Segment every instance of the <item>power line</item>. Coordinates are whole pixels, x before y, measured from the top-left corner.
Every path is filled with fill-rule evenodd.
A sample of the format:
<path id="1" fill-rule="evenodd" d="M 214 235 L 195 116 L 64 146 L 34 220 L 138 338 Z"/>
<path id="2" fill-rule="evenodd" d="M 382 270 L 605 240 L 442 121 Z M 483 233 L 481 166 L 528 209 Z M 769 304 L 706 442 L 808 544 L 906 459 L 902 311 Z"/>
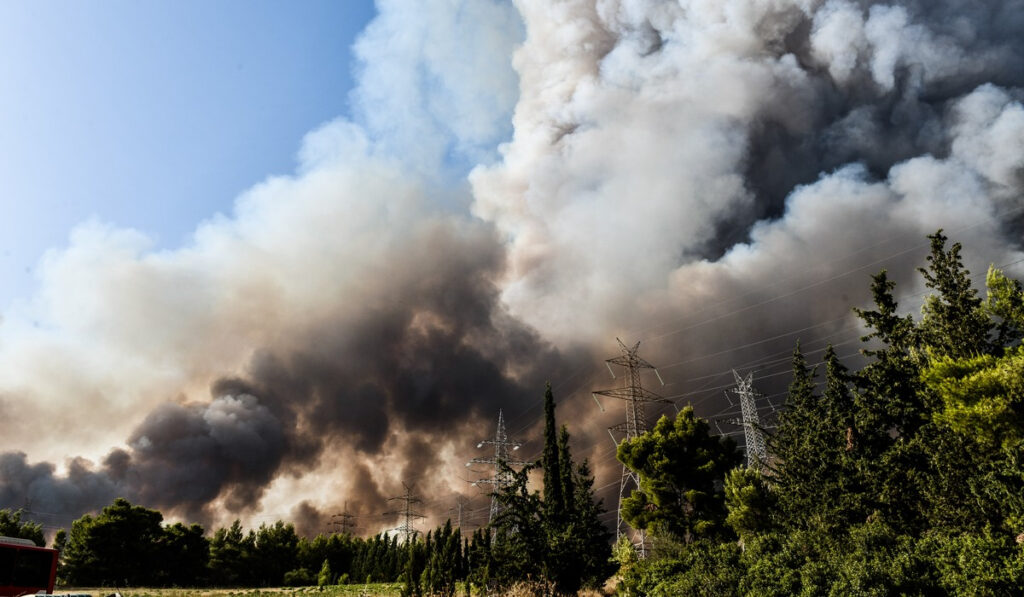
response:
<path id="1" fill-rule="evenodd" d="M 489 522 L 493 522 L 501 510 L 501 505 L 497 495 L 503 489 L 511 486 L 513 479 L 513 472 L 510 466 L 525 466 L 527 462 L 509 460 L 509 448 L 515 451 L 521 447 L 522 443 L 515 440 L 509 440 L 505 428 L 503 411 L 499 410 L 499 415 L 495 438 L 491 440 L 481 440 L 477 445 L 478 449 L 486 445 L 493 445 L 495 452 L 493 458 L 474 458 L 465 465 L 469 467 L 474 464 L 490 464 L 494 466 L 493 477 L 481 479 L 474 482 L 472 486 L 491 485 L 493 490 L 490 509 Z"/>
<path id="2" fill-rule="evenodd" d="M 668 400 L 642 387 L 640 376 L 642 370 L 652 369 L 664 386 L 656 367 L 638 356 L 639 341 L 631 347 L 627 347 L 622 341 L 616 338 L 623 355 L 606 360 L 606 366 L 614 379 L 615 375 L 612 365 L 623 367 L 626 371 L 623 388 L 593 391 L 594 399 L 603 412 L 604 408 L 596 396 L 601 395 L 626 401 L 626 422 L 608 428 L 614 442 L 614 432 L 624 433 L 627 441 L 638 437 L 647 431 L 647 425 L 645 408 L 647 403 L 670 403 Z M 620 484 L 616 530 L 617 540 L 624 536 L 631 535 L 630 540 L 636 548 L 640 558 L 646 558 L 647 546 L 646 534 L 643 530 L 635 529 L 630 533 L 622 516 L 623 502 L 633 490 L 640 490 L 639 474 L 623 464 Z"/>
<path id="3" fill-rule="evenodd" d="M 404 536 L 404 543 L 407 543 L 416 537 L 419 532 L 414 525 L 414 520 L 426 518 L 423 514 L 412 511 L 412 505 L 421 503 L 423 501 L 413 494 L 411 487 L 403 482 L 404 491 L 403 495 L 390 498 L 387 501 L 402 501 L 403 505 L 402 509 L 398 511 L 393 511 L 385 514 L 391 515 L 400 514 L 403 518 L 403 523 L 393 529 Z"/>

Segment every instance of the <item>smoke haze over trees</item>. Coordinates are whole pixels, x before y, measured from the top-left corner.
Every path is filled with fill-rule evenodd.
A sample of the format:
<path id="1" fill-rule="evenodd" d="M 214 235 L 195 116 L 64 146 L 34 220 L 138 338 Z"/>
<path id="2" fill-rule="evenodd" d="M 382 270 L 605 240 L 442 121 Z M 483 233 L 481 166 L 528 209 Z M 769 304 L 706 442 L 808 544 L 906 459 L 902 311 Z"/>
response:
<path id="1" fill-rule="evenodd" d="M 510 432 L 540 444 L 540 384 L 553 379 L 562 415 L 575 421 L 573 454 L 590 460 L 599 490 L 619 475 L 604 428 L 620 421 L 595 409 L 588 391 L 608 384 L 600 361 L 614 354 L 614 337 L 641 341 L 645 359 L 660 366 L 667 395 L 707 417 L 722 411 L 731 368 L 761 368 L 754 381 L 778 403 L 795 341 L 817 362 L 830 341 L 846 363 L 864 330 L 848 306 L 871 307 L 863 290 L 869 275 L 884 267 L 898 290 L 899 316 L 918 311 L 925 286 L 914 270 L 930 249 L 923 236 L 940 228 L 964 244 L 967 268 L 982 273 L 991 262 L 1020 279 L 1024 225 L 1024 2 L 794 0 L 717 2 L 488 0 L 404 1 L 384 3 L 357 45 L 359 86 L 352 99 L 355 115 L 312 130 L 299 149 L 295 174 L 265 179 L 238 197 L 233 213 L 203 221 L 182 248 L 156 252 L 144 234 L 97 221 L 85 222 L 39 263 L 40 292 L 6 314 L 0 327 L 0 507 L 30 506 L 42 523 L 54 528 L 124 497 L 184 520 L 228 527 L 232 520 L 295 519 L 300 534 L 316 535 L 346 500 L 357 515 L 377 514 L 405 480 L 436 499 L 429 524 L 438 526 L 458 495 L 472 496 L 462 466 L 479 437 L 489 436 L 499 407 L 510 419 Z M 967 401 L 947 413 L 958 426 L 978 426 L 978 415 Z"/>
<path id="2" fill-rule="evenodd" d="M 817 375 L 797 346 L 792 359 L 792 381 L 764 464 L 713 475 L 723 494 L 689 491 L 719 508 L 704 508 L 709 529 L 724 522 L 733 533 L 703 535 L 683 526 L 698 507 L 655 510 L 673 524 L 652 525 L 656 557 L 623 567 L 624 588 L 639 595 L 773 595 L 818 594 L 1009 595 L 1017 593 L 1024 579 L 1024 468 L 1020 467 L 1024 453 L 1024 364 L 1019 334 L 1024 330 L 1023 286 L 994 268 L 987 273 L 988 296 L 983 299 L 971 283 L 957 244 L 948 247 L 942 232 L 931 235 L 931 252 L 921 273 L 930 291 L 920 318 L 903 317 L 895 310 L 894 285 L 882 270 L 871 285 L 875 307 L 857 311 L 869 330 L 866 366 L 852 371 L 845 368 L 831 349 L 825 352 L 823 375 Z M 684 441 L 655 443 L 656 431 L 622 445 L 620 457 L 638 448 L 650 450 L 649 461 L 679 463 L 710 453 L 694 447 L 707 440 L 707 426 L 675 424 Z M 661 470 L 639 467 L 623 458 L 640 473 L 642 494 L 656 500 L 673 479 Z M 685 409 L 678 419 L 693 418 Z"/>

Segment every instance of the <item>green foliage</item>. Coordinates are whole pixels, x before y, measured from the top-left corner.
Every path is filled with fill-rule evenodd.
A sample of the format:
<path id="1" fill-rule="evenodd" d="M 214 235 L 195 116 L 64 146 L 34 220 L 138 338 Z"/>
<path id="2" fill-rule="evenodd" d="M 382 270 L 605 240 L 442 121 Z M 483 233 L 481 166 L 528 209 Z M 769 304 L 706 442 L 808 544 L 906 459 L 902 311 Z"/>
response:
<path id="1" fill-rule="evenodd" d="M 849 387 L 850 377 L 830 345 L 825 352 L 825 390 L 820 396 L 815 393 L 814 371 L 809 368 L 798 345 L 793 357 L 793 379 L 777 431 L 768 441 L 772 457 L 767 467 L 767 476 L 774 488 L 780 511 L 775 517 L 777 523 L 790 528 L 819 528 L 834 530 L 842 528 L 857 520 L 863 520 L 872 502 L 871 493 L 864 478 L 864 470 L 869 465 L 863 459 L 862 439 L 856 425 L 856 406 Z"/>
<path id="2" fill-rule="evenodd" d="M 1016 595 L 1024 584 L 1024 350 L 1019 342 L 1024 328 L 1024 295 L 1020 283 L 991 268 L 987 279 L 988 297 L 984 303 L 972 287 L 957 243 L 948 248 L 941 231 L 930 237 L 932 250 L 922 274 L 933 294 L 925 300 L 920 323 L 900 314 L 892 283 L 884 271 L 872 278 L 873 309 L 855 310 L 868 329 L 865 366 L 851 375 L 830 348 L 826 353 L 824 388 L 815 383 L 815 374 L 798 348 L 793 357 L 793 379 L 763 474 L 737 467 L 724 480 L 727 525 L 742 539 L 738 545 L 724 535 L 660 550 L 658 558 L 640 563 L 624 559 L 622 592 L 640 595 Z"/>
<path id="3" fill-rule="evenodd" d="M 439 527 L 433 534 L 433 540 L 422 576 L 422 583 L 424 590 L 427 594 L 451 597 L 455 594 L 456 582 L 462 576 L 463 562 L 461 530 L 452 528 L 450 519 L 443 527 Z"/>
<path id="4" fill-rule="evenodd" d="M 962 358 L 990 352 L 997 348 L 990 340 L 989 336 L 996 326 L 983 306 L 982 301 L 970 282 L 969 272 L 963 265 L 960 255 L 961 245 L 955 242 L 949 250 L 944 249 L 947 239 L 940 230 L 927 238 L 931 240 L 931 253 L 927 258 L 929 263 L 927 268 L 919 268 L 927 287 L 936 290 L 937 294 L 928 295 L 922 308 L 922 320 L 919 326 L 919 333 L 923 342 L 934 354 L 947 357 Z"/>
<path id="5" fill-rule="evenodd" d="M 481 547 L 470 545 L 470 578 L 479 586 L 507 588 L 521 582 L 552 588 L 557 594 L 574 594 L 582 587 L 599 587 L 613 572 L 610 562 L 610 533 L 600 520 L 603 508 L 594 498 L 593 477 L 586 461 L 577 467 L 572 459 L 568 429 L 564 427 L 556 435 L 555 406 L 549 383 L 545 393 L 545 448 L 541 461 L 516 472 L 506 467 L 514 482 L 495 495 L 504 508 L 494 523 L 494 540 L 486 544 L 486 554 Z M 529 474 L 539 466 L 544 470 L 544 495 L 528 490 Z"/>
<path id="6" fill-rule="evenodd" d="M 298 563 L 297 556 L 298 537 L 292 524 L 278 521 L 271 525 L 261 525 L 255 534 L 252 544 L 250 556 L 251 567 L 250 571 L 251 577 L 258 586 L 277 586 L 282 583 L 285 573 L 296 568 Z"/>
<path id="7" fill-rule="evenodd" d="M 156 576 L 157 583 L 161 585 L 180 586 L 195 586 L 205 584 L 210 555 L 210 542 L 204 535 L 204 528 L 197 524 L 187 526 L 179 522 L 165 527 L 159 546 L 161 570 Z"/>
<path id="8" fill-rule="evenodd" d="M 744 542 L 757 535 L 773 529 L 775 512 L 777 505 L 777 497 L 769 488 L 765 479 L 757 469 L 742 467 L 733 468 L 726 476 L 724 483 L 724 493 L 727 512 L 726 523 L 737 535 Z"/>
<path id="9" fill-rule="evenodd" d="M 283 576 L 283 583 L 285 586 L 298 587 L 310 586 L 314 584 L 314 576 L 307 568 L 299 568 L 286 572 Z"/>
<path id="10" fill-rule="evenodd" d="M 332 584 L 333 577 L 329 560 L 325 558 L 322 564 L 319 572 L 317 576 L 317 586 L 322 587 Z"/>
<path id="11" fill-rule="evenodd" d="M 547 383 L 544 398 L 544 445 L 541 462 L 541 466 L 543 473 L 543 504 L 547 518 L 553 522 L 564 513 L 566 504 L 562 493 L 563 485 L 563 478 L 560 468 L 560 462 L 554 400 L 550 383 Z"/>
<path id="12" fill-rule="evenodd" d="M 45 539 L 40 524 L 22 520 L 22 510 L 13 511 L 9 509 L 0 509 L 0 536 L 4 536 L 25 539 L 33 541 L 37 546 L 45 546 Z"/>
<path id="13" fill-rule="evenodd" d="M 740 565 L 740 549 L 734 544 L 702 539 L 692 543 L 675 558 L 649 559 L 638 562 L 624 571 L 620 591 L 635 594 L 662 597 L 673 597 L 681 595 L 695 595 L 720 596 L 738 595 L 738 587 L 742 578 L 743 569 Z"/>
<path id="14" fill-rule="evenodd" d="M 164 532 L 161 526 L 162 516 L 159 512 L 134 505 L 122 498 L 117 498 L 111 505 L 106 507 L 95 517 L 87 515 L 73 522 L 63 556 L 62 573 L 66 583 L 84 586 L 142 586 L 158 584 L 161 579 L 160 550 Z"/>
<path id="15" fill-rule="evenodd" d="M 922 380 L 929 390 L 939 397 L 942 409 L 935 413 L 936 420 L 958 432 L 976 438 L 980 441 L 1009 446 L 1024 441 L 1024 345 L 1008 349 L 999 357 L 988 354 L 965 358 L 937 357 L 922 371 Z"/>
<path id="16" fill-rule="evenodd" d="M 998 329 L 998 344 L 1005 346 L 1020 340 L 1024 333 L 1024 291 L 1020 282 L 1007 277 L 998 269 L 991 266 L 986 275 L 987 297 L 985 308 L 989 314 L 999 320 Z"/>
<path id="17" fill-rule="evenodd" d="M 649 530 L 655 534 L 687 541 L 700 537 L 714 536 L 722 532 L 725 518 L 724 496 L 719 486 L 726 472 L 739 463 L 741 456 L 734 443 L 728 438 L 720 439 L 711 435 L 707 423 L 695 416 L 692 408 L 686 407 L 673 420 L 663 416 L 649 432 L 619 444 L 617 455 L 619 460 L 640 476 L 640 488 L 623 502 L 622 515 L 633 528 Z"/>
<path id="18" fill-rule="evenodd" d="M 239 520 L 235 520 L 230 528 L 220 528 L 214 534 L 210 543 L 209 570 L 210 576 L 214 584 L 220 586 L 238 586 L 248 580 L 250 567 L 248 556 L 253 550 L 253 536 L 245 537 Z"/>

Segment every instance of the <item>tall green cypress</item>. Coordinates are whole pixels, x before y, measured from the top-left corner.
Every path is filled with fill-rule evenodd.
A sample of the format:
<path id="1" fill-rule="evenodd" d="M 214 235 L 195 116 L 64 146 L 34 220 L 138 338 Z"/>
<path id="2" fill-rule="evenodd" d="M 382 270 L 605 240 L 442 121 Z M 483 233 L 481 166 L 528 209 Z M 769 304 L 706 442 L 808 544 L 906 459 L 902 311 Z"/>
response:
<path id="1" fill-rule="evenodd" d="M 544 399 L 544 414 L 545 418 L 544 435 L 544 447 L 542 456 L 543 480 L 544 485 L 543 496 L 544 509 L 547 519 L 553 522 L 562 520 L 564 511 L 564 499 L 562 493 L 563 481 L 560 464 L 557 429 L 555 418 L 555 406 L 550 383 L 547 382 Z"/>
<path id="2" fill-rule="evenodd" d="M 572 458 L 569 446 L 569 433 L 566 426 L 562 424 L 558 440 L 559 467 L 560 479 L 560 490 L 562 502 L 559 506 L 561 520 L 566 523 L 575 519 L 575 507 L 574 499 L 575 493 Z"/>

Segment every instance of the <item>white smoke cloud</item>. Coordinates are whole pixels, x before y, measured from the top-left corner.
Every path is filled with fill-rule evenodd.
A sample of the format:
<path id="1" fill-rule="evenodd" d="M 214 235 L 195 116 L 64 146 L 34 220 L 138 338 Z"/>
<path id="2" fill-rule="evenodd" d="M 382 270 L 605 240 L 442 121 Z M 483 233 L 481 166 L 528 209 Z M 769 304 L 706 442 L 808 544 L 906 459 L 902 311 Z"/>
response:
<path id="1" fill-rule="evenodd" d="M 938 228 L 985 220 L 965 235 L 978 238 L 987 259 L 1005 255 L 984 238 L 1002 238 L 995 212 L 1020 198 L 1019 102 L 996 86 L 964 87 L 964 97 L 950 104 L 919 98 L 933 87 L 944 91 L 965 77 L 999 69 L 1000 57 L 1017 48 L 987 37 L 980 11 L 950 30 L 939 19 L 945 9 L 846 2 L 579 2 L 519 2 L 527 25 L 527 42 L 515 55 L 522 85 L 513 141 L 504 149 L 504 162 L 474 171 L 475 213 L 493 222 L 511 238 L 511 272 L 504 296 L 514 313 L 560 341 L 597 341 L 614 331 L 641 327 L 655 315 L 647 306 L 666 289 L 666 280 L 689 279 L 692 267 L 729 269 L 736 253 L 761 254 L 765 272 L 806 269 L 820 251 L 847 252 L 893 233 L 919 239 Z M 792 195 L 778 214 L 763 211 L 767 200 L 751 185 L 760 168 L 800 167 L 777 160 L 754 165 L 755 152 L 780 152 L 784 147 L 758 148 L 757 141 L 769 125 L 779 127 L 791 138 L 780 138 L 777 146 L 822 143 L 816 150 L 822 167 L 843 168 Z M 834 223 L 859 232 L 843 243 L 844 233 L 824 226 L 828 212 L 845 213 L 846 195 L 860 196 L 859 186 L 881 185 L 893 199 L 884 205 L 869 205 L 858 218 Z M 741 245 L 720 262 L 702 260 L 707 244 L 726 229 L 760 219 L 742 217 L 744 211 L 770 216 L 748 232 L 751 245 Z M 804 209 L 820 210 L 809 229 L 828 233 L 788 251 L 768 250 L 764 238 L 803 219 Z M 843 167 L 865 159 L 877 172 Z M 952 158 L 935 158 L 931 150 L 951 147 Z M 852 86 L 842 106 L 835 86 Z M 811 195 L 819 196 L 820 206 L 808 207 Z M 810 27 L 808 38 L 801 43 L 801 27 Z"/>

